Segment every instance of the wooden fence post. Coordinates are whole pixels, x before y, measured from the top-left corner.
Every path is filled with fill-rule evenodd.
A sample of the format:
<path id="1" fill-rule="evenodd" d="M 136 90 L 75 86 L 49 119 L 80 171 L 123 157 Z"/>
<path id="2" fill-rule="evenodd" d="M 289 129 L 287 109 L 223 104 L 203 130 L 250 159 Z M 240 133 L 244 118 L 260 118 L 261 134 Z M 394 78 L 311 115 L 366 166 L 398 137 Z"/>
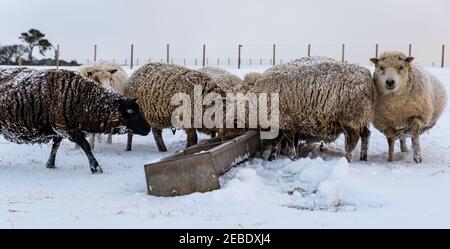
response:
<path id="1" fill-rule="evenodd" d="M 171 45 L 167 44 L 166 59 L 167 64 L 169 64 L 170 60 L 169 57 L 170 59 L 170 46 Z"/>
<path id="2" fill-rule="evenodd" d="M 94 48 L 94 64 L 97 60 L 97 46 L 95 43 Z"/>
<path id="3" fill-rule="evenodd" d="M 442 45 L 442 54 L 441 63 L 441 67 L 444 68 L 445 64 L 445 45 Z"/>
<path id="4" fill-rule="evenodd" d="M 411 57 L 412 55 L 412 44 L 409 44 L 408 56 Z"/>
<path id="5" fill-rule="evenodd" d="M 131 56 L 130 61 L 131 61 L 130 64 L 130 69 L 133 69 L 134 59 L 134 44 L 131 44 L 131 54 L 130 58 Z"/>
<path id="6" fill-rule="evenodd" d="M 342 62 L 345 62 L 345 44 L 342 44 Z"/>
<path id="7" fill-rule="evenodd" d="M 238 69 L 240 69 L 241 65 L 241 50 L 242 46 L 243 45 L 239 44 L 238 49 Z"/>
<path id="8" fill-rule="evenodd" d="M 309 58 L 311 55 L 311 44 L 308 44 L 308 53 L 307 54 Z"/>
<path id="9" fill-rule="evenodd" d="M 271 65 L 275 66 L 276 62 L 276 44 L 273 44 L 273 53 L 272 60 L 273 64 Z"/>
<path id="10" fill-rule="evenodd" d="M 218 58 L 217 60 L 217 64 L 219 67 L 220 63 L 220 58 Z"/>
<path id="11" fill-rule="evenodd" d="M 18 51 L 19 49 L 18 53 L 19 51 L 19 61 L 18 59 L 19 66 L 22 66 L 23 64 L 23 52 L 22 47 L 19 46 Z"/>
<path id="12" fill-rule="evenodd" d="M 376 44 L 375 53 L 375 58 L 378 58 L 379 50 L 379 44 Z"/>
<path id="13" fill-rule="evenodd" d="M 55 52 L 55 56 L 56 68 L 59 69 L 60 63 L 60 45 L 58 44 Z"/>
<path id="14" fill-rule="evenodd" d="M 206 64 L 206 62 L 205 64 L 206 60 L 206 46 L 204 43 L 203 48 L 203 57 L 202 64 L 204 68 Z"/>

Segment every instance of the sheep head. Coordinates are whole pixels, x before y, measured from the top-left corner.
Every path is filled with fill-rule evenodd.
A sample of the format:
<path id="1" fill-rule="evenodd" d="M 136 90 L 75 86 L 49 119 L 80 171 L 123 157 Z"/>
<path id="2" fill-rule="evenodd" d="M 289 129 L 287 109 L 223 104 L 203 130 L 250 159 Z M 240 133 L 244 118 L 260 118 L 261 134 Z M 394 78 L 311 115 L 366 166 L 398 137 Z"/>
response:
<path id="1" fill-rule="evenodd" d="M 400 93 L 407 87 L 409 80 L 409 74 L 411 63 L 414 59 L 413 57 L 406 57 L 403 53 L 397 52 L 385 52 L 378 58 L 372 58 L 371 62 L 375 64 L 375 70 L 374 77 L 376 86 L 379 91 L 384 94 L 396 94 Z"/>

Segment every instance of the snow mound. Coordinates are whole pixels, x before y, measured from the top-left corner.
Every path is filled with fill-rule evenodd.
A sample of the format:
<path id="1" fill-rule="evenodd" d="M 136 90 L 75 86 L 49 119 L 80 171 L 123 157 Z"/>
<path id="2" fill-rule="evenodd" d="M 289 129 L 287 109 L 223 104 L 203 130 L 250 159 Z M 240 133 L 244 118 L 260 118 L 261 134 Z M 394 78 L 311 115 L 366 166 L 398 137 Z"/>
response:
<path id="1" fill-rule="evenodd" d="M 288 159 L 278 160 L 274 162 L 266 162 L 256 159 L 242 167 L 235 168 L 221 178 L 223 189 L 215 194 L 224 195 L 226 200 L 233 202 L 238 202 L 247 201 L 278 205 L 291 208 L 311 210 L 322 210 L 335 209 L 354 210 L 358 208 L 367 208 L 380 207 L 384 204 L 384 200 L 372 193 L 365 191 L 356 183 L 352 181 L 352 174 L 348 163 L 345 158 L 331 161 L 325 161 L 319 157 L 315 159 L 303 159 L 293 162 Z"/>

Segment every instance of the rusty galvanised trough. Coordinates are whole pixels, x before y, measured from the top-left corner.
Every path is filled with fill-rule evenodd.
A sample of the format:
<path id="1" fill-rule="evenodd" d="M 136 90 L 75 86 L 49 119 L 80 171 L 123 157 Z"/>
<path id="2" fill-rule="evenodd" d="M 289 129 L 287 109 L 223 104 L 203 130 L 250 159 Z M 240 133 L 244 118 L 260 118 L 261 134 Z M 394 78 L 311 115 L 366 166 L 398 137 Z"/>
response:
<path id="1" fill-rule="evenodd" d="M 177 196 L 190 194 L 196 192 L 206 192 L 219 189 L 220 185 L 218 177 L 227 171 L 232 167 L 243 162 L 255 154 L 260 148 L 260 142 L 259 135 L 255 130 L 241 134 L 208 140 L 198 145 L 175 153 L 157 162 L 145 165 L 145 171 L 149 195 L 164 197 Z"/>

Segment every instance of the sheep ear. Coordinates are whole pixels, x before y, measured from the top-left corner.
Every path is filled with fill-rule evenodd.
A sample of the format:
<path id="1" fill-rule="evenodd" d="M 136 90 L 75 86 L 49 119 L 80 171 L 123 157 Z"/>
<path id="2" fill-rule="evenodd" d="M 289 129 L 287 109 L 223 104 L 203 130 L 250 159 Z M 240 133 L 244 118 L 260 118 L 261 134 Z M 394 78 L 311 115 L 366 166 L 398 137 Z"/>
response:
<path id="1" fill-rule="evenodd" d="M 371 58 L 370 61 L 376 65 L 378 63 L 379 59 L 377 58 Z"/>
<path id="2" fill-rule="evenodd" d="M 112 69 L 114 70 L 109 70 L 109 73 L 112 74 L 116 73 L 118 70 L 116 69 Z"/>
<path id="3" fill-rule="evenodd" d="M 408 57 L 404 60 L 408 63 L 411 63 L 414 59 L 414 57 Z"/>

